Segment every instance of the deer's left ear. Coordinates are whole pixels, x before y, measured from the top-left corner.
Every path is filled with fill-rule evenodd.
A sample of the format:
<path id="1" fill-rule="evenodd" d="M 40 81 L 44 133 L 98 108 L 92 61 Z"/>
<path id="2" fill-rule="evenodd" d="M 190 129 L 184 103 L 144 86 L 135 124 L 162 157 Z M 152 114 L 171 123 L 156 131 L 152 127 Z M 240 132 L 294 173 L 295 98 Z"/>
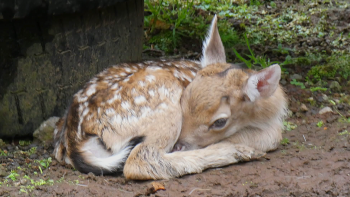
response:
<path id="1" fill-rule="evenodd" d="M 280 78 L 281 78 L 281 70 L 280 65 L 276 64 L 262 70 L 257 73 L 253 74 L 249 77 L 243 90 L 244 93 L 246 98 L 252 102 L 260 98 L 267 98 L 274 94 L 278 86 Z"/>
<path id="2" fill-rule="evenodd" d="M 225 50 L 220 37 L 217 25 L 217 16 L 215 15 L 213 19 L 209 30 L 206 39 L 203 44 L 203 52 L 202 50 L 203 55 L 201 59 L 201 64 L 202 68 L 203 68 L 211 64 L 218 63 L 226 63 L 226 61 Z"/>

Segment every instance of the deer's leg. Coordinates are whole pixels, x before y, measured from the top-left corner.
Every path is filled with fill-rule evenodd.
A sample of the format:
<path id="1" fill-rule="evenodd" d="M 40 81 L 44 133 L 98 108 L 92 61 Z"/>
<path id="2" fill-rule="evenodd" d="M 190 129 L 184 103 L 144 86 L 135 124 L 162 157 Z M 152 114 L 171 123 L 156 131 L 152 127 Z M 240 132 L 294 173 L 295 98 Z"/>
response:
<path id="1" fill-rule="evenodd" d="M 164 151 L 160 151 L 154 144 L 143 144 L 138 146 L 133 150 L 128 159 L 124 168 L 124 174 L 127 179 L 135 179 L 139 180 L 154 179 L 167 179 L 193 173 L 199 173 L 208 168 L 220 167 L 243 161 L 249 161 L 260 157 L 264 155 L 264 153 L 244 145 L 239 145 L 226 142 L 219 142 L 221 143 L 214 144 L 202 149 L 187 151 L 183 151 L 171 153 L 165 153 Z"/>
<path id="2" fill-rule="evenodd" d="M 261 151 L 266 152 L 271 151 L 277 149 L 278 145 L 279 145 L 282 138 L 282 134 L 281 127 L 269 127 L 264 130 L 263 130 L 259 128 L 252 127 L 248 127 L 236 133 L 225 140 L 234 144 L 243 144 L 245 145 Z"/>

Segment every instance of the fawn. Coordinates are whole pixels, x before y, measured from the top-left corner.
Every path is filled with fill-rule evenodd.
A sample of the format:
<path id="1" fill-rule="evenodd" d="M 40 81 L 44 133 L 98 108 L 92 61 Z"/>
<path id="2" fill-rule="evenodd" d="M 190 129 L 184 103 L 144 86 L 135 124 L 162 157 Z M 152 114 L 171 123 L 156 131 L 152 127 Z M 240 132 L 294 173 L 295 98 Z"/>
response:
<path id="1" fill-rule="evenodd" d="M 287 105 L 285 95 L 279 84 L 282 69 L 277 65 L 273 65 L 258 72 L 239 68 L 232 64 L 226 63 L 225 51 L 217 27 L 217 17 L 214 15 L 203 49 L 203 56 L 200 62 L 187 60 L 171 61 L 148 61 L 141 63 L 126 63 L 111 67 L 100 73 L 85 85 L 85 87 L 74 95 L 72 103 L 63 117 L 58 121 L 54 132 L 55 148 L 54 152 L 56 159 L 72 165 L 81 172 L 86 173 L 92 172 L 97 175 L 123 172 L 127 179 L 145 180 L 150 179 L 167 179 L 193 173 L 199 173 L 208 168 L 224 166 L 242 161 L 248 161 L 262 156 L 268 151 L 276 149 L 282 137 L 283 119 L 286 113 Z"/>

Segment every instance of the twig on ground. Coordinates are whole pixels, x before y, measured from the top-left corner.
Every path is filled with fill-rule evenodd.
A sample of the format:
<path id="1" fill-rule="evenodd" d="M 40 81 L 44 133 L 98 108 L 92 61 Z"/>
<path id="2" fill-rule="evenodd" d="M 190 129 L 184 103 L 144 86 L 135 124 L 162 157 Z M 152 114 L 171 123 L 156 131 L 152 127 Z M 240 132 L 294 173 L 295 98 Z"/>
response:
<path id="1" fill-rule="evenodd" d="M 195 188 L 188 194 L 191 195 L 194 191 L 199 190 L 212 190 L 210 189 L 205 189 Z"/>

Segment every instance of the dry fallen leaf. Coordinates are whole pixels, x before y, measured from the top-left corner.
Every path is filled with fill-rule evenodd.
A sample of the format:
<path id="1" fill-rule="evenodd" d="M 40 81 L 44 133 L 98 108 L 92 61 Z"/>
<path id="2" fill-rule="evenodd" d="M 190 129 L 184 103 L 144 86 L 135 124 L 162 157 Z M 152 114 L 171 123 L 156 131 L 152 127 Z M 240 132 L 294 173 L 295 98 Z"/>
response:
<path id="1" fill-rule="evenodd" d="M 148 189 L 147 193 L 149 194 L 153 194 L 159 190 L 165 190 L 165 189 L 164 185 L 158 182 L 152 182 L 151 185 L 152 183 L 152 187 L 148 188 Z"/>

